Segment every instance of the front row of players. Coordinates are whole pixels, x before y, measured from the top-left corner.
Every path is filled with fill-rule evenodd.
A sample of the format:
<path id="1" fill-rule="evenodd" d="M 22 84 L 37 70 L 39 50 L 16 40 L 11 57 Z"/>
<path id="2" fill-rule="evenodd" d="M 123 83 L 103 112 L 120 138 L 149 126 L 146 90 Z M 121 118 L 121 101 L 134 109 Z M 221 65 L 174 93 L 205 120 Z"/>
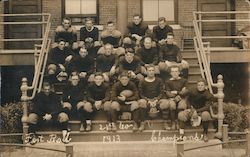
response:
<path id="1" fill-rule="evenodd" d="M 187 80 L 181 77 L 180 76 L 180 71 L 178 66 L 171 67 L 171 78 L 164 83 L 159 78 L 155 76 L 155 69 L 154 65 L 149 65 L 147 68 L 147 74 L 145 78 L 139 82 L 138 89 L 134 82 L 130 80 L 128 73 L 124 72 L 119 75 L 118 80 L 120 80 L 113 84 L 111 91 L 108 84 L 104 80 L 102 73 L 95 73 L 93 82 L 89 84 L 87 88 L 82 85 L 79 77 L 77 74 L 73 74 L 70 78 L 70 82 L 65 89 L 62 100 L 53 92 L 52 93 L 50 84 L 46 83 L 43 84 L 43 91 L 35 96 L 33 109 L 29 116 L 29 132 L 34 134 L 37 129 L 38 124 L 45 123 L 52 123 L 60 126 L 64 137 L 66 136 L 68 129 L 68 121 L 75 115 L 77 115 L 81 122 L 80 131 L 91 131 L 91 121 L 98 110 L 102 110 L 106 113 L 108 125 L 107 130 L 110 131 L 117 131 L 117 120 L 120 115 L 125 112 L 130 112 L 134 122 L 133 131 L 143 131 L 145 128 L 145 121 L 147 118 L 159 113 L 164 121 L 163 128 L 167 130 L 174 129 L 179 129 L 181 135 L 183 135 L 186 122 L 191 121 L 194 127 L 201 120 L 204 131 L 204 140 L 207 140 L 208 126 L 208 122 L 211 118 L 209 111 L 209 107 L 212 103 L 213 97 L 206 88 L 206 81 L 202 79 L 197 81 L 197 86 L 193 89 L 187 89 Z M 167 124 L 170 118 L 171 124 Z"/>

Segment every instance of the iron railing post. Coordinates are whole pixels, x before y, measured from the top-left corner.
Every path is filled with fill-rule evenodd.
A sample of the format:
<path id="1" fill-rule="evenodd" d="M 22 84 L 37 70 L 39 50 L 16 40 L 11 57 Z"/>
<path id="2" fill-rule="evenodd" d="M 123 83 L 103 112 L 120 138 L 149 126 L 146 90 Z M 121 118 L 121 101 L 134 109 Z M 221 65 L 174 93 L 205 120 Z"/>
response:
<path id="1" fill-rule="evenodd" d="M 23 110 L 23 114 L 21 119 L 23 126 L 23 141 L 25 141 L 26 137 L 26 136 L 28 133 L 28 101 L 29 99 L 27 93 L 28 89 L 28 85 L 27 78 L 22 78 L 22 84 L 20 88 L 21 92 L 22 92 L 21 99 Z"/>

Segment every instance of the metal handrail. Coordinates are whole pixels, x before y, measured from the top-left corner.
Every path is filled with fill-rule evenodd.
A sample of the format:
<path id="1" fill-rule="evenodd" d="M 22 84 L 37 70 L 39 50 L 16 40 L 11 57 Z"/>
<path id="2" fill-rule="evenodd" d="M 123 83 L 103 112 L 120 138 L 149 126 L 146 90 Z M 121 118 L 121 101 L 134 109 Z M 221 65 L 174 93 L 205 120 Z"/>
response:
<path id="1" fill-rule="evenodd" d="M 13 146 L 24 147 L 37 149 L 44 150 L 54 151 L 59 152 L 66 153 L 66 151 L 64 150 L 60 150 L 51 148 L 47 148 L 34 146 L 24 144 L 20 144 L 6 143 L 0 143 L 0 146 Z"/>

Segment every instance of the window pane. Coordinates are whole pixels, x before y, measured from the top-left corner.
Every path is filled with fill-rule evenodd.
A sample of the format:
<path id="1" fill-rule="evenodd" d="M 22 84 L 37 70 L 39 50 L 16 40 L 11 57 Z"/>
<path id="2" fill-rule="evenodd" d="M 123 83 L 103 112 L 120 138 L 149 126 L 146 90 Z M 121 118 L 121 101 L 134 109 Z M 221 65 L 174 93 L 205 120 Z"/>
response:
<path id="1" fill-rule="evenodd" d="M 96 8 L 97 3 L 96 5 L 96 0 L 82 0 L 81 7 L 82 5 L 81 10 L 81 14 L 96 14 L 97 11 L 96 10 L 97 6 Z"/>
<path id="2" fill-rule="evenodd" d="M 80 0 L 65 0 L 65 13 L 68 14 L 80 14 L 81 13 L 80 6 Z"/>
<path id="3" fill-rule="evenodd" d="M 159 0 L 159 16 L 162 17 L 167 17 L 165 18 L 169 21 L 174 21 L 174 0 Z"/>
<path id="4" fill-rule="evenodd" d="M 143 20 L 146 21 L 156 21 L 158 17 L 158 0 L 143 0 Z"/>
<path id="5" fill-rule="evenodd" d="M 174 15 L 175 11 L 174 0 L 143 0 L 143 17 L 144 21 L 157 21 L 159 17 L 167 17 L 165 18 L 169 21 L 173 21 L 175 20 Z"/>

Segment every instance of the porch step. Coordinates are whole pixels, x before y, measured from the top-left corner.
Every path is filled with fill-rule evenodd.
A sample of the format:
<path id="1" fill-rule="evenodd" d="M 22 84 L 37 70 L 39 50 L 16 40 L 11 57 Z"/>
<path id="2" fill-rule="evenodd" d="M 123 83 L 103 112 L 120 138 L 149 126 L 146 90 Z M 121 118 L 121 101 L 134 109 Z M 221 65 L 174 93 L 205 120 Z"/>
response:
<path id="1" fill-rule="evenodd" d="M 164 156 L 172 157 L 176 157 L 176 145 L 172 142 L 163 142 L 141 141 L 135 141 L 133 142 L 110 142 L 106 143 L 100 142 L 72 142 L 73 148 L 74 156 L 95 157 L 151 157 L 166 157 Z M 34 156 L 41 157 L 45 155 L 50 157 L 52 154 L 57 156 L 61 156 L 64 154 L 57 152 L 50 152 L 36 149 L 26 148 L 26 153 Z M 186 142 L 184 146 L 185 149 L 211 144 L 215 144 L 221 142 L 218 140 L 211 140 L 206 143 L 202 141 L 190 142 Z M 191 157 L 196 157 L 200 156 L 206 152 L 221 152 L 222 150 L 221 145 L 216 145 L 218 146 L 214 146 L 202 149 L 203 153 L 200 152 L 192 153 Z M 60 150 L 65 150 L 65 144 L 45 143 L 40 143 L 35 146 L 48 148 L 52 148 Z"/>

